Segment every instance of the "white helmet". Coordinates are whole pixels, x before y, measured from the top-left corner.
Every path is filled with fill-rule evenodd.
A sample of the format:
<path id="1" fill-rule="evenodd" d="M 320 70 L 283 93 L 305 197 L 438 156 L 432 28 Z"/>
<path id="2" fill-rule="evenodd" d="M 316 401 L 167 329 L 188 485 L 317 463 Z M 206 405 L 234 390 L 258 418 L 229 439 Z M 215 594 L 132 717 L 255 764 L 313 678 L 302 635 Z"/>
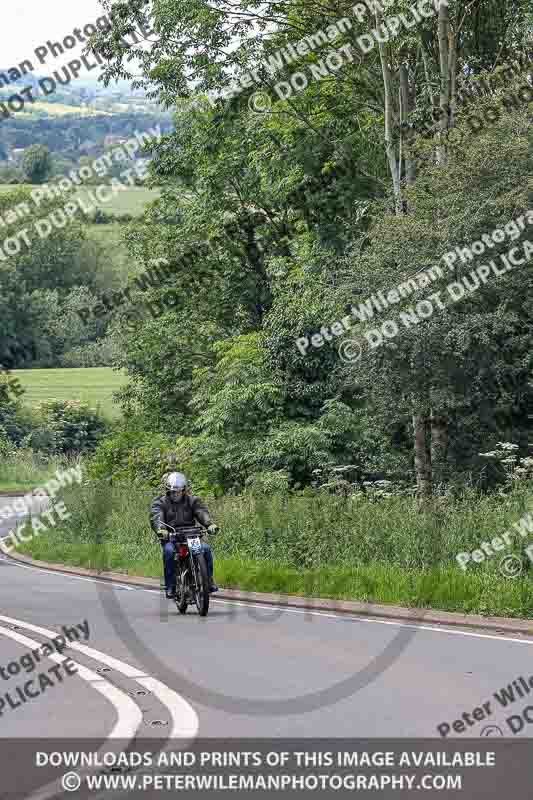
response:
<path id="1" fill-rule="evenodd" d="M 167 491 L 171 492 L 174 491 L 185 491 L 188 487 L 188 482 L 186 477 L 184 474 L 177 472 L 172 472 L 166 476 L 165 486 Z"/>

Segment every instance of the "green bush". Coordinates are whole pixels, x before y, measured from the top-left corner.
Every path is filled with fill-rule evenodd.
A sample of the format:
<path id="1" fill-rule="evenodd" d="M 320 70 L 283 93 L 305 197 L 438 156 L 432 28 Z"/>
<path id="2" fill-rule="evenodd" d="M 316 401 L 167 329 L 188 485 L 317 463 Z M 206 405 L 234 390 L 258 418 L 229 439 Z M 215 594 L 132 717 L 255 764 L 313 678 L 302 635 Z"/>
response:
<path id="1" fill-rule="evenodd" d="M 118 214 L 100 209 L 97 209 L 87 216 L 89 223 L 94 225 L 101 224 L 128 223 L 134 220 L 135 216 L 129 213 Z"/>
<path id="2" fill-rule="evenodd" d="M 59 359 L 60 366 L 67 368 L 85 368 L 109 366 L 113 366 L 114 361 L 116 354 L 113 342 L 108 336 L 97 341 L 78 346 L 62 354 Z"/>
<path id="3" fill-rule="evenodd" d="M 288 494 L 289 490 L 289 474 L 285 471 L 280 470 L 278 471 L 268 471 L 252 474 L 246 481 L 246 490 L 248 494 L 257 495 Z"/>
<path id="4" fill-rule="evenodd" d="M 205 469 L 191 458 L 188 437 L 173 438 L 161 434 L 129 428 L 120 431 L 102 441 L 96 451 L 90 467 L 90 475 L 95 478 L 111 477 L 116 481 L 125 481 L 162 490 L 162 479 L 164 474 L 176 470 L 186 474 L 194 493 L 212 496 L 221 492 L 220 487 L 210 485 Z"/>
<path id="5" fill-rule="evenodd" d="M 107 430 L 107 424 L 89 404 L 79 401 L 72 401 L 51 400 L 41 403 L 36 409 L 34 426 L 23 442 L 26 447 L 51 454 L 75 455 L 94 451 L 98 443 Z"/>
<path id="6" fill-rule="evenodd" d="M 25 438 L 30 432 L 32 428 L 31 413 L 19 402 L 9 401 L 5 403 L 0 403 L 0 426 L 7 440 L 17 447 L 22 445 Z"/>
<path id="7" fill-rule="evenodd" d="M 13 442 L 8 435 L 5 427 L 0 423 L 0 456 L 3 460 L 8 457 L 13 456 L 16 450 L 15 446 Z"/>
<path id="8" fill-rule="evenodd" d="M 170 438 L 160 434 L 132 429 L 126 429 L 104 439 L 97 448 L 90 467 L 90 475 L 96 479 L 109 478 L 118 481 L 160 487 L 162 476 L 169 468 L 169 461 L 173 454 Z"/>

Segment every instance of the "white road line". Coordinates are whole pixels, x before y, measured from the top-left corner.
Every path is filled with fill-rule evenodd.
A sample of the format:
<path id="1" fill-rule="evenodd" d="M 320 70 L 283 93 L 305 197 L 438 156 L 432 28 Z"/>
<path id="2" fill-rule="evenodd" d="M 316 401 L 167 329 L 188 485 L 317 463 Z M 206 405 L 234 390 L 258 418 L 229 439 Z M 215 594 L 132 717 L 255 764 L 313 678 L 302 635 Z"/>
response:
<path id="1" fill-rule="evenodd" d="M 77 674 L 80 678 L 105 697 L 114 707 L 117 717 L 115 725 L 107 739 L 124 739 L 129 740 L 134 737 L 142 721 L 142 714 L 136 703 L 124 692 L 111 684 L 96 673 L 71 659 L 77 667 Z M 0 627 L 0 636 L 6 636 L 31 650 L 40 648 L 42 643 L 11 630 Z M 45 656 L 50 660 L 60 664 L 70 657 L 56 653 Z"/>
<path id="2" fill-rule="evenodd" d="M 197 714 L 188 702 L 176 692 L 154 677 L 147 676 L 142 678 L 138 678 L 136 681 L 149 690 L 171 711 L 173 722 L 173 728 L 168 738 L 194 738 L 198 734 L 199 722 Z"/>
<path id="3" fill-rule="evenodd" d="M 125 675 L 151 691 L 154 695 L 169 710 L 172 720 L 172 728 L 168 738 L 192 738 L 197 735 L 199 727 L 199 719 L 193 707 L 183 698 L 179 694 L 156 679 L 147 675 L 138 669 L 122 661 L 100 651 L 76 642 L 71 642 L 70 648 Z M 2 615 L 0 615 L 0 620 L 33 631 L 49 638 L 59 635 L 57 631 L 53 631 L 30 623 Z"/>
<path id="4" fill-rule="evenodd" d="M 124 745 L 133 739 L 142 721 L 142 712 L 133 700 L 125 693 L 98 675 L 72 659 L 70 659 L 77 667 L 77 673 L 81 679 L 87 681 L 91 687 L 102 694 L 115 708 L 117 715 L 117 722 L 99 752 L 101 756 L 117 747 L 121 750 L 125 749 Z M 35 791 L 28 800 L 49 800 L 58 796 L 63 787 L 57 779 Z M 4 635 L 31 649 L 40 648 L 42 643 L 18 633 L 0 626 L 0 635 Z M 45 657 L 57 663 L 67 660 L 68 656 L 53 653 Z M 87 769 L 77 769 L 80 775 L 89 774 Z M 23 622 L 17 621 L 19 627 L 24 627 Z M 46 738 L 58 738 L 50 735 Z"/>
<path id="5" fill-rule="evenodd" d="M 35 571 L 37 569 L 41 572 L 53 575 L 80 581 L 88 582 L 93 584 L 98 583 L 111 583 L 115 586 L 128 591 L 135 591 L 135 587 L 117 582 L 111 581 L 105 581 L 101 579 L 83 576 L 75 575 L 39 567 L 35 567 L 30 565 L 22 564 L 12 559 L 7 554 L 0 558 L 0 560 L 9 561 L 18 567 Z"/>
<path id="6" fill-rule="evenodd" d="M 533 645 L 533 639 L 519 639 L 504 635 L 486 634 L 427 625 L 393 620 L 386 620 L 356 616 L 345 612 L 333 613 L 303 609 L 288 608 L 282 605 L 263 605 L 255 603 L 217 599 L 213 602 L 244 607 L 251 607 L 269 610 L 280 609 L 287 613 L 310 614 L 339 621 L 352 621 L 367 623 L 388 625 L 462 636 L 520 643 L 529 645 Z"/>

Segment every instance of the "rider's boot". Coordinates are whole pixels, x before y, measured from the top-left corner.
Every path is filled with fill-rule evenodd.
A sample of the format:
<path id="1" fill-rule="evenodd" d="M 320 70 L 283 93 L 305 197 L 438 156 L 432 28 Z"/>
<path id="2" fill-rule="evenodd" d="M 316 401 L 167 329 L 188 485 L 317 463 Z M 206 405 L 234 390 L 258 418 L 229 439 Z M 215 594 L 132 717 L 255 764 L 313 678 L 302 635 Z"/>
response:
<path id="1" fill-rule="evenodd" d="M 212 576 L 209 580 L 209 589 L 210 593 L 213 593 L 218 591 L 219 589 L 217 585 L 215 583 L 213 578 Z"/>

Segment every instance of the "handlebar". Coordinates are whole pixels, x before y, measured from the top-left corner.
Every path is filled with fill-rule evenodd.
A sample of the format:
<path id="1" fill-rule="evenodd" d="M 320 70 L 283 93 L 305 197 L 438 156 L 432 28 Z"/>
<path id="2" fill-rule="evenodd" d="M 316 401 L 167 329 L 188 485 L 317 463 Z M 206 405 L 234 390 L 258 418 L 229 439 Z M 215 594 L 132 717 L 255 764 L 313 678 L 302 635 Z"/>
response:
<path id="1" fill-rule="evenodd" d="M 165 522 L 161 522 L 161 525 L 163 525 L 167 528 L 174 533 L 188 533 L 189 535 L 193 534 L 197 535 L 198 531 L 203 532 L 206 528 L 202 528 L 198 525 L 189 526 L 189 527 L 185 526 L 177 529 L 172 527 L 172 525 L 169 525 Z"/>
<path id="2" fill-rule="evenodd" d="M 199 525 L 193 526 L 184 526 L 177 529 L 171 526 L 166 523 L 161 521 L 159 524 L 169 529 L 172 533 L 176 534 L 197 535 L 205 533 L 207 528 Z"/>
<path id="3" fill-rule="evenodd" d="M 199 526 L 186 527 L 182 527 L 177 529 L 163 522 L 159 523 L 171 531 L 171 535 L 183 537 L 190 536 L 200 536 L 200 537 L 204 535 L 205 529 Z"/>

